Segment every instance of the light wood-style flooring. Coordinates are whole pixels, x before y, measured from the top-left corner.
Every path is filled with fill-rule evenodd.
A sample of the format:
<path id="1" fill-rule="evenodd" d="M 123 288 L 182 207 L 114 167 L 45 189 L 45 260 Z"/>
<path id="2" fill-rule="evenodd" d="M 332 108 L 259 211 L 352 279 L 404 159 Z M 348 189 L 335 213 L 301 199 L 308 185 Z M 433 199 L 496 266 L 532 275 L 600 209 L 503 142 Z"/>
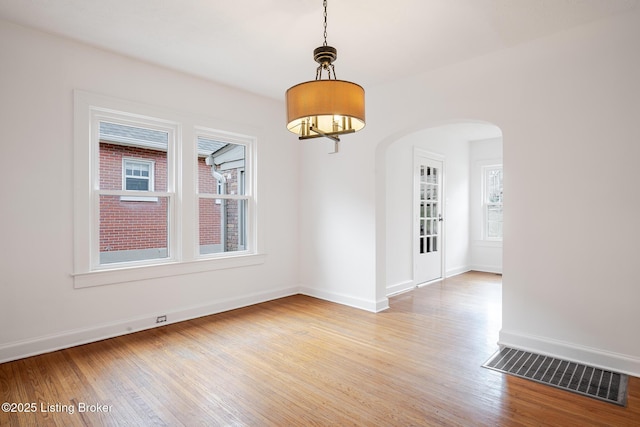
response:
<path id="1" fill-rule="evenodd" d="M 375 314 L 300 295 L 13 362 L 0 364 L 0 402 L 35 405 L 35 412 L 0 412 L 0 426 L 420 426 L 640 426 L 640 378 L 630 378 L 628 405 L 624 408 L 485 369 L 480 366 L 498 349 L 496 344 L 501 323 L 501 277 L 493 274 L 471 272 L 391 298 L 389 310 Z"/>

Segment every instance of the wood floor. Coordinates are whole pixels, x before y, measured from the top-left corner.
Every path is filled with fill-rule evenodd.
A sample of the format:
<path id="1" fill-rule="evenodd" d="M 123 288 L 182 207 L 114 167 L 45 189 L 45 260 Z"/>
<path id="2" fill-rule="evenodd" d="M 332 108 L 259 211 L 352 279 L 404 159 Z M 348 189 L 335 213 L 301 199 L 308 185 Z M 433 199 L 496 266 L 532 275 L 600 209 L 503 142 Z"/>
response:
<path id="1" fill-rule="evenodd" d="M 640 426 L 640 378 L 630 378 L 627 408 L 623 408 L 482 368 L 481 364 L 496 350 L 497 335 L 500 328 L 501 278 L 497 275 L 471 272 L 391 298 L 389 310 L 375 314 L 303 296 L 295 296 L 224 313 L 0 365 L 0 401 L 13 403 L 36 412 L 0 413 L 0 426 L 163 426 L 330 426 L 544 426 Z"/>

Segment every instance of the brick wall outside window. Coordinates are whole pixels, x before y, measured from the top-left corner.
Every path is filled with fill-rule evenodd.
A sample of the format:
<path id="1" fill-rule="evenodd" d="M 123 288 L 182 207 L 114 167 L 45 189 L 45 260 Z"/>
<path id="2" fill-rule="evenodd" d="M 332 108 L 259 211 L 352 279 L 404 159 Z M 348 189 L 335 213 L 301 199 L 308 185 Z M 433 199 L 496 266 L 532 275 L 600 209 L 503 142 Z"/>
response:
<path id="1" fill-rule="evenodd" d="M 100 196 L 100 252 L 140 249 L 167 248 L 168 217 L 167 212 L 168 206 L 167 199 L 163 197 L 155 198 L 158 200 L 132 201 L 122 200 L 120 196 Z M 130 158 L 154 161 L 154 191 L 167 191 L 167 157 L 165 152 L 134 147 L 111 144 L 100 142 L 100 188 L 108 190 L 122 190 L 123 158 Z"/>
<path id="2" fill-rule="evenodd" d="M 234 200 L 227 200 L 226 202 L 216 203 L 215 199 L 200 199 L 199 208 L 199 216 L 200 220 L 199 229 L 199 241 L 200 245 L 204 245 L 221 244 L 221 216 L 223 209 L 226 216 L 227 227 L 226 234 L 226 251 L 233 251 L 238 250 L 238 202 Z M 204 158 L 198 158 L 199 193 L 214 194 L 218 194 L 218 184 L 211 172 L 211 166 L 206 165 Z M 238 194 L 238 171 L 235 169 L 223 171 L 217 170 L 227 177 L 227 194 Z"/>
<path id="3" fill-rule="evenodd" d="M 200 221 L 199 228 L 199 244 L 204 245 L 221 244 L 221 229 L 220 225 L 221 217 L 220 205 L 215 204 L 215 199 L 200 199 L 199 206 L 199 217 Z M 199 193 L 217 194 L 217 180 L 211 175 L 211 167 L 206 165 L 204 158 L 198 158 L 198 167 L 199 189 Z"/>
<path id="4" fill-rule="evenodd" d="M 136 201 L 124 200 L 119 196 L 103 196 L 100 200 L 100 252 L 122 251 L 126 250 L 168 248 L 167 198 L 158 197 L 153 200 Z M 104 190 L 123 190 L 123 158 L 150 160 L 154 162 L 154 191 L 165 192 L 167 188 L 167 152 L 136 147 L 100 142 L 100 188 Z M 201 199 L 199 209 L 199 245 L 221 245 L 221 214 L 224 206 L 227 221 L 226 240 L 226 251 L 238 250 L 239 237 L 238 222 L 238 201 L 232 200 L 216 204 L 215 199 Z M 211 167 L 206 165 L 204 158 L 198 158 L 199 192 L 217 195 L 217 180 L 211 175 Z M 227 177 L 227 193 L 238 194 L 238 170 L 219 171 Z"/>

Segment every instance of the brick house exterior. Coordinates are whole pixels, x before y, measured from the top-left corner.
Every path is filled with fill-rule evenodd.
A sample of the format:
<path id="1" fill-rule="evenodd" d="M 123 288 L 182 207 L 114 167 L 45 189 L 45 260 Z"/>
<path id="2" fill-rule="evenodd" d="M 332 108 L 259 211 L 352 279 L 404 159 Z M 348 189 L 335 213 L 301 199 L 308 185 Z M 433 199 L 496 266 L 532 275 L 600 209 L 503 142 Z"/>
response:
<path id="1" fill-rule="evenodd" d="M 168 257 L 168 197 L 138 197 L 102 195 L 100 199 L 100 244 L 101 263 Z M 146 164 L 149 170 L 144 178 L 148 183 L 143 190 L 162 192 L 167 192 L 167 151 L 153 145 L 154 134 L 145 135 L 145 129 L 101 123 L 99 152 L 100 186 L 102 190 L 124 190 L 123 184 L 127 179 L 128 185 L 139 177 L 132 177 L 124 173 L 125 161 Z M 240 226 L 241 216 L 240 201 L 219 199 L 199 198 L 199 241 L 201 254 L 244 250 Z M 205 151 L 212 147 L 221 152 L 228 152 L 232 145 L 219 143 L 212 145 L 203 143 L 198 158 L 198 193 L 215 194 L 240 194 L 239 179 L 243 173 L 244 159 L 240 168 L 237 163 L 228 168 L 223 162 L 212 161 L 216 177 L 206 159 L 208 154 L 215 160 L 214 153 Z M 131 138 L 132 132 L 137 132 L 136 138 Z M 145 138 L 152 142 L 147 144 Z M 127 137 L 122 136 L 128 132 Z"/>
<path id="2" fill-rule="evenodd" d="M 167 218 L 168 201 L 166 197 L 148 198 L 134 200 L 123 198 L 119 196 L 101 196 L 100 205 L 100 252 L 167 248 L 167 233 L 168 229 Z M 153 161 L 154 175 L 155 191 L 167 191 L 167 161 L 165 152 L 101 142 L 100 147 L 100 188 L 108 190 L 123 190 L 123 160 L 126 158 Z"/>
<path id="3" fill-rule="evenodd" d="M 238 202 L 232 200 L 210 199 L 201 198 L 199 202 L 199 243 L 202 251 L 205 247 L 212 248 L 225 242 L 225 250 L 205 250 L 205 252 L 214 251 L 220 252 L 225 251 L 235 251 L 242 249 L 239 240 L 240 235 L 239 224 L 239 213 Z M 198 157 L 198 177 L 199 193 L 214 194 L 224 193 L 229 194 L 239 194 L 239 177 L 240 171 L 236 169 L 222 170 L 221 166 L 214 166 L 214 170 L 224 176 L 225 181 L 219 188 L 219 181 L 212 175 L 211 167 L 206 164 L 205 158 Z M 223 216 L 226 227 L 222 228 Z"/>

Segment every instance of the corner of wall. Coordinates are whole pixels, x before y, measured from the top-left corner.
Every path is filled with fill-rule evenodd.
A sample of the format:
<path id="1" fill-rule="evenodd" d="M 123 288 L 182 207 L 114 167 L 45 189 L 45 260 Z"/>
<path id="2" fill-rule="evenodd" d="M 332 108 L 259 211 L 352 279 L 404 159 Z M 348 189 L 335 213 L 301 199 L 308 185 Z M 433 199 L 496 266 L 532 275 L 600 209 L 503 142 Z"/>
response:
<path id="1" fill-rule="evenodd" d="M 353 297 L 348 295 L 338 293 L 330 291 L 322 290 L 304 286 L 301 286 L 299 293 L 305 295 L 323 300 L 340 304 L 372 312 L 377 312 L 382 311 L 388 308 L 388 300 L 386 297 L 378 300 L 371 300 Z"/>
<path id="2" fill-rule="evenodd" d="M 386 289 L 386 296 L 388 297 L 402 293 L 410 290 L 415 288 L 415 284 L 413 280 L 404 280 L 406 281 L 399 282 L 395 284 L 387 286 Z"/>

